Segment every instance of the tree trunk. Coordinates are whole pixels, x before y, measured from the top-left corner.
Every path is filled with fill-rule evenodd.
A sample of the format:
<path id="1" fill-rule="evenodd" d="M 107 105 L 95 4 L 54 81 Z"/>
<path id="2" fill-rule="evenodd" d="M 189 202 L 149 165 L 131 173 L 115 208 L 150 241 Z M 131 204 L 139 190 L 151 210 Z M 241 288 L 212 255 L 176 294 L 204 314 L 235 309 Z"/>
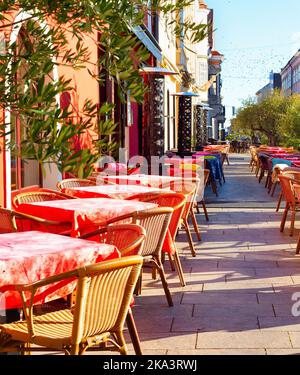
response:
<path id="1" fill-rule="evenodd" d="M 273 147 L 276 146 L 277 142 L 276 141 L 276 136 L 272 135 L 270 135 L 268 136 L 269 140 L 269 145 Z"/>

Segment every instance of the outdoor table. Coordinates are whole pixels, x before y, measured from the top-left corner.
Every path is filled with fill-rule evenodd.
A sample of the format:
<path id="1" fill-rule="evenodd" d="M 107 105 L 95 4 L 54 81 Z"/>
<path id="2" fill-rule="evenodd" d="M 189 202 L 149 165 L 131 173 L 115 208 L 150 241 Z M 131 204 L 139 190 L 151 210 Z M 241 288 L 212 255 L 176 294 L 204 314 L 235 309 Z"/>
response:
<path id="1" fill-rule="evenodd" d="M 158 188 L 163 185 L 170 183 L 170 187 L 173 181 L 182 181 L 183 179 L 182 177 L 166 176 L 152 175 L 148 175 L 138 174 L 140 175 L 118 176 L 113 176 L 115 175 L 107 176 L 103 177 L 103 180 L 116 183 L 120 185 L 141 185 L 145 186 Z"/>
<path id="2" fill-rule="evenodd" d="M 210 177 L 212 181 L 212 182 L 216 183 L 216 180 L 220 180 L 219 181 L 222 186 L 222 180 L 225 180 L 224 174 L 223 172 L 222 163 L 220 155 L 214 155 L 210 156 L 206 156 L 204 157 L 206 166 L 206 168 L 210 170 Z"/>
<path id="3" fill-rule="evenodd" d="M 273 168 L 274 169 L 277 164 L 284 164 L 288 166 L 291 166 L 292 165 L 292 161 L 287 160 L 282 158 L 272 158 L 272 162 Z"/>
<path id="4" fill-rule="evenodd" d="M 90 186 L 84 187 L 80 187 L 64 189 L 63 193 L 80 198 L 98 198 L 102 195 L 106 195 L 113 199 L 126 199 L 137 194 L 146 193 L 171 192 L 167 189 L 162 189 L 158 188 L 139 185 L 110 185 L 106 185 Z"/>
<path id="5" fill-rule="evenodd" d="M 113 246 L 54 234 L 35 231 L 4 234 L 0 234 L 0 293 L 3 293 L 1 298 L 5 298 L 5 309 L 14 309 L 22 307 L 21 299 L 19 293 L 13 290 L 12 286 L 18 284 L 28 284 L 55 275 L 76 269 L 91 264 L 119 257 L 120 255 L 117 249 Z M 66 296 L 72 292 L 76 284 L 69 281 L 62 282 L 51 287 L 41 288 L 38 292 L 38 298 L 36 302 L 43 303 Z"/>
<path id="6" fill-rule="evenodd" d="M 103 198 L 88 198 L 86 199 L 80 199 L 60 200 L 37 202 L 22 204 L 19 206 L 18 211 L 45 219 L 50 220 L 56 220 L 66 222 L 70 222 L 72 225 L 71 236 L 76 237 L 95 229 L 96 227 L 105 226 L 107 221 L 118 217 L 127 214 L 157 207 L 157 204 L 131 201 Z"/>

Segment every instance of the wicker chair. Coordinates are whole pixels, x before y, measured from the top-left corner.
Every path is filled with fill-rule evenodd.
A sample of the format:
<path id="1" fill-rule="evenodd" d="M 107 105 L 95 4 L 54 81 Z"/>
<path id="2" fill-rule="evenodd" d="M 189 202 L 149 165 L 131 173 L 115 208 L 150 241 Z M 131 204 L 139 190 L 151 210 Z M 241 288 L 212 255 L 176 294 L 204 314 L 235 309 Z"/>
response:
<path id="1" fill-rule="evenodd" d="M 181 181 L 179 180 L 172 181 L 169 185 L 170 189 L 173 191 L 184 195 L 186 199 L 186 203 L 182 214 L 181 223 L 185 230 L 191 251 L 193 257 L 196 257 L 196 253 L 191 233 L 188 222 L 188 217 L 191 216 L 195 232 L 196 232 L 199 241 L 202 240 L 200 231 L 199 230 L 197 220 L 193 209 L 195 201 L 195 197 L 197 193 L 199 187 L 200 181 L 199 179 L 185 179 Z"/>
<path id="2" fill-rule="evenodd" d="M 143 202 L 149 202 L 158 204 L 161 207 L 168 207 L 173 209 L 173 212 L 168 229 L 172 240 L 174 245 L 173 253 L 168 253 L 172 268 L 173 272 L 175 269 L 173 264 L 174 262 L 179 278 L 180 282 L 183 288 L 186 284 L 178 251 L 176 247 L 175 240 L 181 221 L 183 213 L 186 203 L 186 199 L 183 194 L 175 193 L 163 193 L 156 197 L 148 199 Z"/>
<path id="3" fill-rule="evenodd" d="M 143 244 L 146 236 L 146 231 L 142 226 L 133 224 L 126 224 L 122 225 L 111 225 L 105 228 L 103 228 L 91 233 L 87 233 L 79 238 L 84 239 L 92 240 L 92 241 L 114 245 L 120 252 L 122 257 L 126 256 L 135 255 L 140 255 L 142 251 Z"/>
<path id="4" fill-rule="evenodd" d="M 117 350 L 123 355 L 128 352 L 123 333 L 124 324 L 133 296 L 133 292 L 141 270 L 143 258 L 139 256 L 132 256 L 103 262 L 44 279 L 29 285 L 16 285 L 15 289 L 20 292 L 22 298 L 24 313 L 26 320 L 0 325 L 0 335 L 1 351 L 8 352 L 13 351 L 28 352 L 38 350 L 54 350 L 63 351 L 68 355 L 82 355 L 90 348 L 95 346 L 101 351 L 101 346 L 105 345 L 105 350 Z M 33 315 L 33 305 L 34 297 L 38 289 L 42 287 L 48 287 L 52 284 L 74 278 L 77 278 L 77 292 L 75 305 L 71 308 L 37 316 Z M 43 348 L 29 348 L 32 343 Z M 107 343 L 113 344 L 112 348 L 108 348 Z M 29 293 L 30 299 L 26 298 Z"/>
<path id="5" fill-rule="evenodd" d="M 71 228 L 68 230 L 65 229 L 71 225 L 69 223 L 59 222 L 46 220 L 41 218 L 29 215 L 16 212 L 8 209 L 0 208 L 0 233 L 11 233 L 19 231 L 18 224 L 23 222 L 23 220 L 28 221 L 34 223 L 35 227 L 37 226 L 37 229 L 44 230 L 48 228 L 55 227 L 65 227 L 64 230 L 59 234 L 66 235 L 70 235 L 71 231 Z"/>
<path id="6" fill-rule="evenodd" d="M 278 180 L 280 184 L 279 175 L 285 176 L 297 181 L 298 182 L 300 182 L 300 173 L 299 168 L 295 168 L 289 167 L 290 168 L 286 168 L 285 170 L 278 174 Z M 276 209 L 276 212 L 279 212 L 281 205 L 282 200 L 284 197 L 282 187 L 280 192 Z"/>
<path id="7" fill-rule="evenodd" d="M 66 179 L 61 181 L 57 183 L 57 186 L 58 190 L 62 191 L 63 189 L 70 188 L 82 187 L 89 186 L 95 186 L 96 184 L 95 182 L 89 179 L 79 179 L 73 178 L 75 179 Z"/>
<path id="8" fill-rule="evenodd" d="M 210 170 L 208 169 L 204 169 L 204 175 L 203 188 L 199 195 L 199 189 L 196 198 L 195 206 L 196 206 L 197 213 L 200 214 L 199 205 L 200 204 L 201 204 L 205 215 L 206 221 L 209 221 L 209 218 L 207 208 L 205 202 L 204 196 L 205 188 L 208 182 L 210 174 Z"/>
<path id="9" fill-rule="evenodd" d="M 134 224 L 125 224 L 121 225 L 111 225 L 105 228 L 100 229 L 94 232 L 83 235 L 80 239 L 88 239 L 97 242 L 111 244 L 117 247 L 122 256 L 141 255 L 142 250 L 146 236 L 146 231 L 142 226 Z M 142 355 L 142 350 L 140 344 L 139 336 L 137 331 L 132 313 L 130 308 L 126 318 L 126 322 L 136 355 Z M 71 297 L 71 304 L 76 297 L 76 290 Z"/>
<path id="10" fill-rule="evenodd" d="M 48 191 L 35 191 L 24 193 L 17 194 L 13 199 L 13 206 L 17 209 L 18 209 L 19 205 L 25 203 L 40 202 L 44 201 L 61 200 L 72 199 L 75 197 L 68 196 L 59 192 L 47 190 Z"/>
<path id="11" fill-rule="evenodd" d="M 290 232 L 290 236 L 294 236 L 294 229 L 296 214 L 296 212 L 300 210 L 300 203 L 296 197 L 295 192 L 293 186 L 293 184 L 297 184 L 298 181 L 287 176 L 279 175 L 278 178 L 279 178 L 282 189 L 283 195 L 285 199 L 286 203 L 286 207 L 284 211 L 281 223 L 280 230 L 282 233 L 284 230 L 287 218 L 288 212 L 291 211 L 291 219 Z"/>
<path id="12" fill-rule="evenodd" d="M 263 154 L 259 154 L 258 159 L 259 157 L 259 164 L 260 172 L 258 180 L 260 184 L 265 175 L 265 171 L 267 174 L 267 179 L 268 181 L 269 169 L 268 161 L 269 157 L 268 156 Z"/>
<path id="13" fill-rule="evenodd" d="M 149 263 L 153 268 L 153 270 L 157 270 L 160 276 L 164 290 L 169 306 L 173 306 L 172 296 L 171 295 L 166 278 L 162 262 L 162 248 L 169 226 L 173 212 L 172 208 L 162 207 L 160 208 L 152 209 L 133 213 L 121 216 L 122 217 L 112 219 L 108 224 L 116 223 L 125 219 L 131 219 L 133 223 L 140 225 L 146 230 L 146 237 L 141 254 L 144 259 L 144 264 L 146 267 Z M 141 290 L 142 278 L 141 276 L 139 284 L 139 294 Z"/>

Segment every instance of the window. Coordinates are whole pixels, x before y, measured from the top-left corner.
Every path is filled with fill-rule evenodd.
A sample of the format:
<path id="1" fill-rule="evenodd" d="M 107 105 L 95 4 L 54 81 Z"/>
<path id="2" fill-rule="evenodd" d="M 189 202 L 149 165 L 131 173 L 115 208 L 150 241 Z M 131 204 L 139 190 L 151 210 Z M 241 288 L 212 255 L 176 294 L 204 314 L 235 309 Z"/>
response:
<path id="1" fill-rule="evenodd" d="M 13 190 L 32 185 L 41 185 L 42 176 L 38 162 L 35 160 L 22 159 L 17 153 L 11 154 L 11 190 Z M 17 149 L 20 149 L 22 140 L 26 139 L 26 118 L 18 116 L 18 114 L 12 114 L 11 119 L 11 124 L 12 136 Z M 28 33 L 25 24 L 21 28 L 17 39 L 18 49 L 17 53 L 26 53 L 29 43 L 33 43 L 32 39 Z M 33 82 L 31 87 L 25 87 L 22 77 L 25 75 L 28 68 L 26 61 L 23 61 L 19 67 L 15 77 L 16 82 L 24 92 L 29 89 L 34 90 L 35 88 L 35 83 Z"/>

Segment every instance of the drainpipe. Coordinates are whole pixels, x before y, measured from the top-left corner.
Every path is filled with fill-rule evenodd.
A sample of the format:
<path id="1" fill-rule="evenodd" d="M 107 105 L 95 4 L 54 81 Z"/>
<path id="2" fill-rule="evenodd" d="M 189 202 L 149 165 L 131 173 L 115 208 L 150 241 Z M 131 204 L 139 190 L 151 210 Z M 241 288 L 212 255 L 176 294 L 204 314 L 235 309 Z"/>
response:
<path id="1" fill-rule="evenodd" d="M 290 67 L 291 73 L 291 94 L 290 96 L 294 95 L 293 94 L 293 68 L 290 62 L 288 62 L 288 66 Z"/>

